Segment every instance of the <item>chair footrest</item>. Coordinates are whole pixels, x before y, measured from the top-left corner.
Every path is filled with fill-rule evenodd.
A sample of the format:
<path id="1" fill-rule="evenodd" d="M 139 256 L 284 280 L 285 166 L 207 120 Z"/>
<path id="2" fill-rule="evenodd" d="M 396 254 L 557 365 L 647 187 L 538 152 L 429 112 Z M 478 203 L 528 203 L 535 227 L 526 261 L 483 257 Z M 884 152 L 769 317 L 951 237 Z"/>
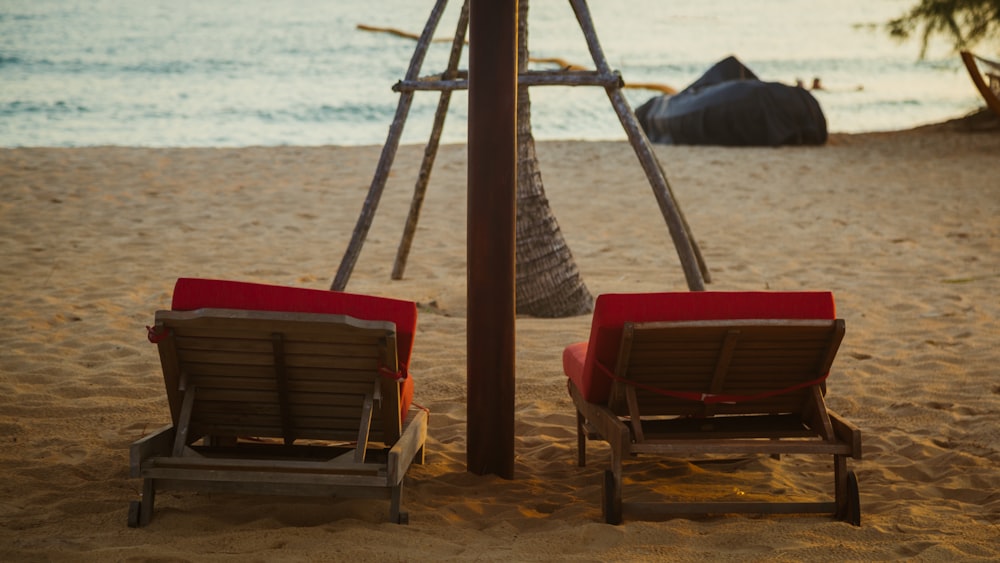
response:
<path id="1" fill-rule="evenodd" d="M 644 442 L 631 444 L 629 453 L 636 454 L 680 455 L 705 454 L 813 454 L 850 455 L 852 450 L 849 444 L 838 442 L 827 442 L 816 440 L 765 440 L 743 439 L 678 439 L 672 438 L 660 440 L 648 437 Z"/>
<path id="2" fill-rule="evenodd" d="M 837 512 L 836 502 L 756 502 L 750 501 L 744 502 L 735 501 L 731 502 L 660 503 L 650 502 L 623 502 L 623 508 L 630 517 L 637 517 L 644 520 L 655 519 L 656 516 L 665 517 L 694 516 L 716 514 L 833 514 Z"/>
<path id="3" fill-rule="evenodd" d="M 381 483 L 373 481 L 365 482 L 351 479 L 326 482 L 295 482 L 260 480 L 252 480 L 244 481 L 232 478 L 220 480 L 199 479 L 196 475 L 188 474 L 178 477 L 162 477 L 155 480 L 156 487 L 167 490 L 209 493 L 293 496 L 344 498 L 392 499 L 394 487 L 387 484 L 383 479 Z"/>

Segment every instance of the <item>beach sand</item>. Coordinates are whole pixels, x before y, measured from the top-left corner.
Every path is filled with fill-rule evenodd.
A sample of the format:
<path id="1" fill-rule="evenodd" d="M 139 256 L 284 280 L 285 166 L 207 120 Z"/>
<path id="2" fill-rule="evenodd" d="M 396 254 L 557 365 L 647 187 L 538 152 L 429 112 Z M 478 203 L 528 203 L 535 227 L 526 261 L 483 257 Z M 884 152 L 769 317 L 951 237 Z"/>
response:
<path id="1" fill-rule="evenodd" d="M 169 307 L 173 282 L 181 276 L 224 278 L 327 289 L 346 249 L 377 162 L 381 147 L 243 148 L 239 149 L 35 148 L 0 150 L 0 441 L 0 561 L 342 561 L 968 560 L 1000 560 L 1000 177 L 997 173 L 1000 135 L 934 127 L 896 133 L 833 136 L 824 148 L 655 147 L 713 276 L 710 290 L 832 290 L 848 331 L 828 383 L 827 403 L 863 431 L 863 460 L 850 460 L 860 479 L 863 525 L 859 529 L 824 516 L 726 516 L 606 525 L 600 522 L 600 478 L 609 450 L 592 442 L 588 467 L 577 467 L 573 408 L 561 369 L 562 347 L 586 338 L 591 318 L 517 319 L 516 479 L 471 475 L 465 468 L 465 233 L 466 147 L 441 147 L 403 281 L 389 280 L 423 147 L 402 146 L 374 223 L 347 290 L 413 300 L 421 304 L 413 360 L 417 402 L 431 410 L 426 464 L 411 468 L 402 494 L 410 525 L 389 524 L 387 502 L 162 492 L 150 527 L 128 529 L 126 509 L 142 487 L 128 472 L 129 443 L 170 421 L 158 359 L 144 332 L 156 310 Z M 548 198 L 591 293 L 687 290 L 683 271 L 645 178 L 627 142 L 540 142 L 538 152 Z M 627 462 L 625 493 L 669 499 L 677 486 L 712 499 L 745 491 L 807 496 L 829 490 L 830 462 L 813 458 L 764 456 L 719 465 L 644 459 Z"/>

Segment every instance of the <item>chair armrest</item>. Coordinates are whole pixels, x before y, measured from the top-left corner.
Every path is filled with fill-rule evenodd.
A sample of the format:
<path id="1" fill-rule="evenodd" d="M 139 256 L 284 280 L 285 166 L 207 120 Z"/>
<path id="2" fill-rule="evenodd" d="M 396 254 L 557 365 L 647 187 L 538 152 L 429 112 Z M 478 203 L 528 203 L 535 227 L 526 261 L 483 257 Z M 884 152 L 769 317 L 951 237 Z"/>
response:
<path id="1" fill-rule="evenodd" d="M 855 459 L 862 459 L 861 437 L 861 433 L 860 429 L 843 418 L 838 414 L 832 411 L 827 411 L 836 436 L 841 440 L 849 444 L 852 452 L 851 457 Z"/>
<path id="2" fill-rule="evenodd" d="M 418 408 L 411 408 L 409 415 L 404 423 L 400 438 L 389 451 L 387 463 L 387 479 L 392 486 L 401 482 L 405 474 L 415 457 L 420 452 L 422 463 L 423 450 L 427 434 L 428 414 L 425 410 Z"/>
<path id="3" fill-rule="evenodd" d="M 132 443 L 130 447 L 130 476 L 134 478 L 141 477 L 141 467 L 143 462 L 148 459 L 159 456 L 170 456 L 175 438 L 175 429 L 173 425 L 167 425 L 154 432 Z"/>

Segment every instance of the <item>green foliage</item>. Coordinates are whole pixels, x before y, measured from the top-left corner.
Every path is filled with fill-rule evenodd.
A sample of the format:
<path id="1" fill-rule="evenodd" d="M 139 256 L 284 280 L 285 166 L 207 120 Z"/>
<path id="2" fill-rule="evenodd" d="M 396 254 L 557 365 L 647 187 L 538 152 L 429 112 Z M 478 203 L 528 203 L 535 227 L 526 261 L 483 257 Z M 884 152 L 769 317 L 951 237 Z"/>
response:
<path id="1" fill-rule="evenodd" d="M 907 39 L 919 30 L 922 43 L 921 57 L 925 54 L 930 37 L 936 34 L 949 36 L 956 50 L 965 49 L 982 40 L 996 38 L 1000 38 L 1000 0 L 920 0 L 919 3 L 899 18 L 891 20 L 887 25 L 890 35 L 900 39 Z"/>

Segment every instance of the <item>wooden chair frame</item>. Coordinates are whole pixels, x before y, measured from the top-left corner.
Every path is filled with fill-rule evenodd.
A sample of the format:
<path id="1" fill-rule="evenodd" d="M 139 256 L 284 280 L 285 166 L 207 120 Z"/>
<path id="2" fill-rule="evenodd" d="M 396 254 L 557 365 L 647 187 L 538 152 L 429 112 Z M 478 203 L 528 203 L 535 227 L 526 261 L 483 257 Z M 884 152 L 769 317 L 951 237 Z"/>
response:
<path id="1" fill-rule="evenodd" d="M 428 413 L 415 407 L 401 420 L 399 384 L 392 376 L 397 367 L 394 323 L 383 321 L 365 321 L 342 315 L 215 309 L 193 311 L 157 311 L 154 332 L 159 335 L 158 346 L 173 422 L 133 443 L 130 449 L 130 477 L 143 478 L 142 500 L 130 503 L 129 526 L 143 526 L 151 522 L 156 490 L 181 489 L 214 492 L 373 498 L 389 498 L 391 522 L 406 523 L 409 515 L 400 510 L 403 478 L 412 462 L 423 463 Z"/>
<path id="2" fill-rule="evenodd" d="M 828 373 L 845 331 L 844 320 L 756 320 L 625 323 L 611 396 L 607 404 L 588 403 L 571 380 L 568 387 L 577 410 L 578 464 L 585 467 L 587 438 L 607 441 L 611 451 L 610 469 L 605 471 L 602 510 L 606 523 L 620 524 L 624 512 L 671 516 L 735 513 L 827 513 L 860 526 L 860 505 L 856 474 L 848 470 L 847 457 L 861 458 L 860 430 L 826 407 L 824 375 Z M 622 493 L 623 464 L 627 457 L 639 455 L 675 456 L 721 454 L 801 454 L 833 456 L 834 496 L 833 501 L 785 502 L 623 503 Z M 704 401 L 691 400 L 690 395 L 702 393 Z"/>

